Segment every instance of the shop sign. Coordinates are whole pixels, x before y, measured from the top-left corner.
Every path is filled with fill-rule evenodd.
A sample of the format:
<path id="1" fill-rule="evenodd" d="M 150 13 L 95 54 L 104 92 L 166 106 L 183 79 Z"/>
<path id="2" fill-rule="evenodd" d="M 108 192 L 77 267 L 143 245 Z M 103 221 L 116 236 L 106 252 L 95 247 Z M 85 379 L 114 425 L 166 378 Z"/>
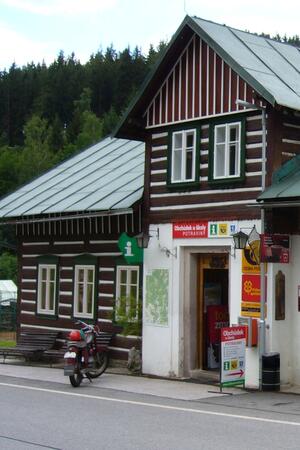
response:
<path id="1" fill-rule="evenodd" d="M 251 302 L 259 302 L 260 300 L 260 275 L 255 275 L 243 274 L 242 277 L 242 301 Z"/>
<path id="2" fill-rule="evenodd" d="M 275 234 L 261 234 L 261 262 L 278 263 L 289 263 L 289 235 Z"/>
<path id="3" fill-rule="evenodd" d="M 260 272 L 260 265 L 257 261 L 250 247 L 246 247 L 242 252 L 242 273 L 250 274 L 253 273 L 259 274 Z"/>
<path id="4" fill-rule="evenodd" d="M 185 222 L 173 223 L 173 237 L 174 239 L 183 238 L 207 238 L 208 236 L 208 222 L 200 222 L 195 221 L 191 222 Z"/>
<path id="5" fill-rule="evenodd" d="M 219 222 L 197 221 L 188 221 L 184 222 L 179 222 L 173 223 L 173 239 L 188 238 L 214 238 L 229 237 L 237 231 L 237 222 Z"/>
<path id="6" fill-rule="evenodd" d="M 220 383 L 221 386 L 242 384 L 245 385 L 245 360 L 246 338 L 246 326 L 236 326 L 232 327 L 221 328 L 221 360 Z"/>
<path id="7" fill-rule="evenodd" d="M 242 301 L 241 308 L 241 316 L 246 317 L 260 317 L 260 302 L 246 302 Z"/>

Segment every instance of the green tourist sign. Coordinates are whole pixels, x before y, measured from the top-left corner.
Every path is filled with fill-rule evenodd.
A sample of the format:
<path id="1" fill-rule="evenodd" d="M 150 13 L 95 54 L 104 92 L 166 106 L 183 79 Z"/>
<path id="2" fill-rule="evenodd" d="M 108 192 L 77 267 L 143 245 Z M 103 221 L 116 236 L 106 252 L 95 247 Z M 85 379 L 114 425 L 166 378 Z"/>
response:
<path id="1" fill-rule="evenodd" d="M 142 263 L 143 261 L 143 249 L 139 248 L 137 244 L 137 241 L 135 237 L 129 237 L 125 232 L 123 233 L 122 233 L 119 239 L 118 244 L 119 248 L 128 264 Z"/>

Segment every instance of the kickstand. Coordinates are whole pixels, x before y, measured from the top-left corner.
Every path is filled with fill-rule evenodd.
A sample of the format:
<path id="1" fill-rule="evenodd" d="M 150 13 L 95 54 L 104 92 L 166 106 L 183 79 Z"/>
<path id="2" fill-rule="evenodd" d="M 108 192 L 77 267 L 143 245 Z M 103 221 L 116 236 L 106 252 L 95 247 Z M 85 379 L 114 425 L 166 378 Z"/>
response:
<path id="1" fill-rule="evenodd" d="M 91 384 L 92 383 L 92 379 L 89 373 L 87 373 L 85 374 L 86 378 L 90 379 L 89 380 Z"/>

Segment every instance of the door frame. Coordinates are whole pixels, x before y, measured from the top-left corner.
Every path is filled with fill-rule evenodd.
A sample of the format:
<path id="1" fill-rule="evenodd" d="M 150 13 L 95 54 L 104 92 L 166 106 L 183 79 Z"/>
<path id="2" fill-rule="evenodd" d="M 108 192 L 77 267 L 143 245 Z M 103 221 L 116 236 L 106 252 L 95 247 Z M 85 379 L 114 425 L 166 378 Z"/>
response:
<path id="1" fill-rule="evenodd" d="M 229 259 L 228 254 L 224 253 L 198 253 L 198 272 L 197 293 L 198 303 L 197 308 L 198 312 L 197 317 L 197 356 L 198 368 L 202 370 L 204 369 L 205 351 L 205 339 L 204 332 L 205 334 L 204 311 L 204 270 L 207 269 L 217 270 L 222 269 L 226 269 L 228 272 L 228 278 L 229 276 Z M 229 300 L 229 294 L 228 297 Z"/>

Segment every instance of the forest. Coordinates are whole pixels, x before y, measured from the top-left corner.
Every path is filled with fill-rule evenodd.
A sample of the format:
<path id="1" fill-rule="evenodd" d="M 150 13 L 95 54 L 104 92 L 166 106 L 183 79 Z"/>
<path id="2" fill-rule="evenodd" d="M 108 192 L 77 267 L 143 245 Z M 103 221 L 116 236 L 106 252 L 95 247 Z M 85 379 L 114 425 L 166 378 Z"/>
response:
<path id="1" fill-rule="evenodd" d="M 65 56 L 62 50 L 52 64 L 28 64 L 22 68 L 13 63 L 8 71 L 0 72 L 0 197 L 4 196 L 61 161 L 105 137 L 113 131 L 132 98 L 166 46 L 162 41 L 156 49 L 151 45 L 147 55 L 143 55 L 138 47 L 117 52 L 112 45 L 105 50 L 94 53 L 84 65 L 74 55 Z M 16 279 L 15 255 L 8 245 L 14 245 L 14 237 L 10 227 L 2 226 L 0 230 L 0 279 Z"/>
<path id="2" fill-rule="evenodd" d="M 143 81 L 168 44 L 162 41 L 155 49 L 152 45 L 145 56 L 138 47 L 117 52 L 112 45 L 105 50 L 92 54 L 87 62 L 83 64 L 77 59 L 74 53 L 66 57 L 62 50 L 50 66 L 43 63 L 30 63 L 22 67 L 12 64 L 8 71 L 0 71 L 0 197 L 4 196 L 56 164 L 103 138 L 112 132 Z M 0 226 L 0 279 L 16 279 L 16 256 L 10 246 L 14 244 L 14 235 L 10 227 Z M 300 46 L 300 36 L 289 37 L 276 35 L 272 38 L 278 41 Z M 263 37 L 271 37 L 263 33 Z"/>

